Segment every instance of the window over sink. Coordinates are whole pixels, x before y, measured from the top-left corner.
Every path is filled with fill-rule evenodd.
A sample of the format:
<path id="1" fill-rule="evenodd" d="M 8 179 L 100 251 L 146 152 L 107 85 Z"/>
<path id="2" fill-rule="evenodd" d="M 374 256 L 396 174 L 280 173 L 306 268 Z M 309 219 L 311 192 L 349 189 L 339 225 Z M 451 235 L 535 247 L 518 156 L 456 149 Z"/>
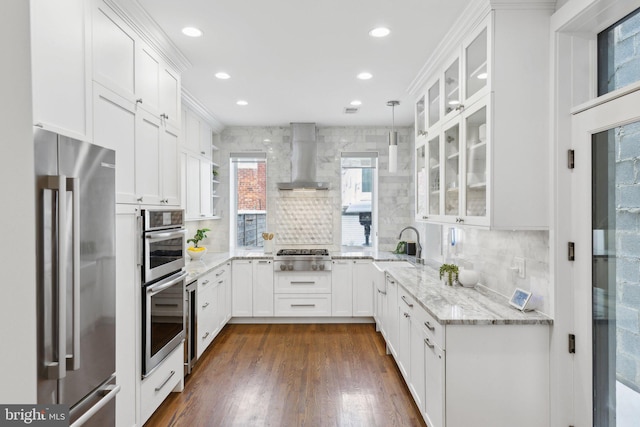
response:
<path id="1" fill-rule="evenodd" d="M 343 152 L 341 158 L 341 243 L 342 247 L 369 248 L 375 248 L 377 244 L 377 159 L 377 152 Z"/>

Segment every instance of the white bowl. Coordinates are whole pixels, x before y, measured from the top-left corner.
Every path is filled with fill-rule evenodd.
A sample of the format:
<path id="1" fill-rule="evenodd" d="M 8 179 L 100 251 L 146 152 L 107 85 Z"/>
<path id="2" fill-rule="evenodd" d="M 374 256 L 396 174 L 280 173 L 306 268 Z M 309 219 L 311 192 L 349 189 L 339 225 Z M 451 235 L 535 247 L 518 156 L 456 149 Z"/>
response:
<path id="1" fill-rule="evenodd" d="M 187 253 L 188 253 L 191 260 L 199 260 L 205 255 L 207 251 L 207 250 L 206 246 L 205 248 L 204 246 L 202 251 L 192 251 L 192 247 L 187 248 Z"/>
<path id="2" fill-rule="evenodd" d="M 461 269 L 458 274 L 458 282 L 464 287 L 474 287 L 478 283 L 479 277 L 478 272 L 471 270 L 467 270 Z"/>

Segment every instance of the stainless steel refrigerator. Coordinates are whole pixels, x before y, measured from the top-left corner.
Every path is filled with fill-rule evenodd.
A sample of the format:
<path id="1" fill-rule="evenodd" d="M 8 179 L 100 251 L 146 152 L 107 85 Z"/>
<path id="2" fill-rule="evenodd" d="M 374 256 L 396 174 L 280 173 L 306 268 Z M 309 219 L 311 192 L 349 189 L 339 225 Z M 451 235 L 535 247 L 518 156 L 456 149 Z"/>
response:
<path id="1" fill-rule="evenodd" d="M 34 129 L 37 221 L 38 355 L 38 404 L 68 404 L 72 426 L 115 426 L 115 395 L 119 390 L 115 374 L 115 152 L 89 143 L 76 140 L 40 129 Z"/>

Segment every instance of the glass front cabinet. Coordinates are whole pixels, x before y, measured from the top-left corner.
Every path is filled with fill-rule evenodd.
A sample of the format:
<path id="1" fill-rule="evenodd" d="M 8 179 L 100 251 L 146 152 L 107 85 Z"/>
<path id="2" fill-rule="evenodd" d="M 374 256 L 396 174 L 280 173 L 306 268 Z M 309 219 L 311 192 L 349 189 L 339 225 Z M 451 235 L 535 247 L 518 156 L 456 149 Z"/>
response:
<path id="1" fill-rule="evenodd" d="M 445 59 L 420 81 L 428 83 L 421 90 L 415 91 L 423 120 L 416 124 L 416 132 L 421 136 L 416 141 L 416 221 L 476 226 L 494 229 L 548 229 L 548 130 L 546 116 L 549 106 L 548 94 L 537 89 L 544 84 L 522 84 L 527 81 L 539 82 L 547 78 L 548 57 L 547 52 L 548 35 L 543 30 L 552 10 L 519 10 L 495 9 L 490 11 L 476 28 L 459 37 L 456 49 L 434 53 L 434 57 Z M 503 13 L 505 19 L 495 19 Z"/>

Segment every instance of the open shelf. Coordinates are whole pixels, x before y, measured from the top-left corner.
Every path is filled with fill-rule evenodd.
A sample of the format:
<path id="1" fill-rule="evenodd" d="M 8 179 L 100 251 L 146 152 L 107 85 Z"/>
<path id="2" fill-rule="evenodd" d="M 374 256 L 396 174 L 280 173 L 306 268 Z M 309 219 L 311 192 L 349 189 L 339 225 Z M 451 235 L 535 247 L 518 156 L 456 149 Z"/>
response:
<path id="1" fill-rule="evenodd" d="M 468 147 L 469 150 L 473 150 L 486 146 L 486 141 L 481 141 L 481 142 L 474 144 Z"/>
<path id="2" fill-rule="evenodd" d="M 455 159 L 459 157 L 459 152 L 455 152 L 457 153 L 453 153 L 446 158 L 450 160 Z"/>

